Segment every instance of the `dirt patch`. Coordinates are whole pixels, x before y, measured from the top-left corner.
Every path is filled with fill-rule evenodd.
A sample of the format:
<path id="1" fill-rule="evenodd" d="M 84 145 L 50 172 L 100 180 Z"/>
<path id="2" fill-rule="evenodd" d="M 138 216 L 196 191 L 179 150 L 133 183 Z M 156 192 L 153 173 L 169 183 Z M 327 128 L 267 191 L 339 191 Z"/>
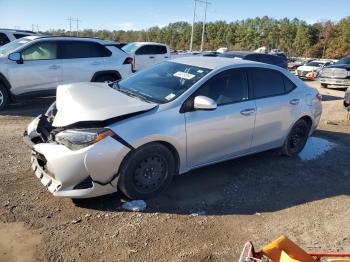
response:
<path id="1" fill-rule="evenodd" d="M 37 254 L 38 247 L 41 242 L 41 236 L 26 228 L 23 223 L 0 223 L 0 262 L 31 262 L 38 261 Z"/>

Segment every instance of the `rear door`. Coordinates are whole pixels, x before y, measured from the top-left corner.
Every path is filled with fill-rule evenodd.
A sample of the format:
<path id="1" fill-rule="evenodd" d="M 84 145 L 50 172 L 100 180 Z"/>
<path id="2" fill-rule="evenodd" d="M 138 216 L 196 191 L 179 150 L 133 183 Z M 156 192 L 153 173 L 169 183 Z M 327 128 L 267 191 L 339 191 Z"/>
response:
<path id="1" fill-rule="evenodd" d="M 62 83 L 62 69 L 60 61 L 57 56 L 57 41 L 39 41 L 27 47 L 21 51 L 22 54 L 23 64 L 18 64 L 11 61 L 8 65 L 8 72 L 11 84 L 13 89 L 12 92 L 17 95 L 23 93 L 52 90 L 54 92 L 57 86 Z"/>
<path id="2" fill-rule="evenodd" d="M 280 146 L 282 145 L 291 125 L 295 120 L 299 112 L 300 98 L 300 94 L 297 90 L 295 85 L 283 74 L 277 70 L 260 68 L 250 68 L 248 71 L 249 85 L 253 92 L 253 96 L 255 100 L 257 109 L 254 133 L 253 137 L 252 148 L 253 151 L 261 151 Z"/>
<path id="3" fill-rule="evenodd" d="M 188 164 L 191 168 L 230 158 L 248 153 L 250 149 L 254 126 L 256 105 L 254 101 L 249 100 L 248 89 L 248 85 L 245 71 L 238 69 L 232 69 L 219 74 L 211 79 L 194 93 L 188 101 L 192 102 L 195 96 L 201 95 L 209 97 L 216 101 L 218 106 L 215 110 L 194 110 L 185 113 L 186 122 L 187 144 L 187 158 Z"/>
<path id="4" fill-rule="evenodd" d="M 63 71 L 62 81 L 63 83 L 86 82 L 90 82 L 95 72 L 99 71 L 103 68 L 109 63 L 109 58 L 113 53 L 101 44 L 88 41 L 76 41 L 59 41 L 59 57 L 61 58 Z"/>
<path id="5" fill-rule="evenodd" d="M 146 44 L 141 46 L 135 51 L 135 70 L 138 71 L 150 66 L 152 66 L 166 60 L 170 58 L 170 55 L 166 47 L 167 46 L 150 44 Z"/>

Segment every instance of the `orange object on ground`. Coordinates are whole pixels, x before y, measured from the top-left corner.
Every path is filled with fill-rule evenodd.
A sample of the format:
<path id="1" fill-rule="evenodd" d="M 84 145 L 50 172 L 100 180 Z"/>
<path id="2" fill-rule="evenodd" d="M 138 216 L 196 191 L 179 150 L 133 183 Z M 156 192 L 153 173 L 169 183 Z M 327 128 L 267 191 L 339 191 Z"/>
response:
<path id="1" fill-rule="evenodd" d="M 277 239 L 266 246 L 262 249 L 262 253 L 267 257 L 273 261 L 276 262 L 298 262 L 296 261 L 305 262 L 314 262 L 318 261 L 316 260 L 302 249 L 293 242 L 286 237 L 286 236 L 283 235 Z"/>
<path id="2" fill-rule="evenodd" d="M 314 69 L 312 69 L 311 74 L 309 78 L 312 82 L 313 81 L 315 80 L 315 76 Z"/>

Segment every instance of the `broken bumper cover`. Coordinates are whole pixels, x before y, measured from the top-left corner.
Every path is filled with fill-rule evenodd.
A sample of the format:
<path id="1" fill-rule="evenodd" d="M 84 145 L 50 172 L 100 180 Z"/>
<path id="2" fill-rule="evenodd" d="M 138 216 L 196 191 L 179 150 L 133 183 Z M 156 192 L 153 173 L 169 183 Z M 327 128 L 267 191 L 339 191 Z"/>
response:
<path id="1" fill-rule="evenodd" d="M 112 193 L 117 191 L 118 172 L 120 164 L 130 149 L 126 147 L 111 137 L 107 138 L 87 147 L 77 150 L 69 150 L 66 146 L 55 143 L 33 143 L 29 136 L 25 134 L 24 139 L 25 143 L 32 149 L 31 162 L 32 168 L 36 176 L 41 182 L 53 195 L 58 197 L 81 198 L 89 198 Z"/>

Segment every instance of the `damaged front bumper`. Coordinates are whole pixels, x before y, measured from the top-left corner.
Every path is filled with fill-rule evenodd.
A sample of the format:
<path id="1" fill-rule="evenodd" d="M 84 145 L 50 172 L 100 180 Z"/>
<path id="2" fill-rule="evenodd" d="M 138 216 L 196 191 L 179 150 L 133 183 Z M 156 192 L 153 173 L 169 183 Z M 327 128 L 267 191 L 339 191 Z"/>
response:
<path id="1" fill-rule="evenodd" d="M 112 137 L 108 137 L 96 143 L 77 150 L 72 150 L 63 145 L 53 142 L 45 142 L 37 136 L 42 132 L 40 124 L 40 119 L 36 118 L 29 126 L 24 135 L 24 142 L 32 149 L 31 162 L 32 168 L 36 176 L 41 182 L 53 195 L 58 197 L 81 198 L 89 198 L 112 193 L 117 191 L 118 172 L 120 164 L 130 149 Z"/>

